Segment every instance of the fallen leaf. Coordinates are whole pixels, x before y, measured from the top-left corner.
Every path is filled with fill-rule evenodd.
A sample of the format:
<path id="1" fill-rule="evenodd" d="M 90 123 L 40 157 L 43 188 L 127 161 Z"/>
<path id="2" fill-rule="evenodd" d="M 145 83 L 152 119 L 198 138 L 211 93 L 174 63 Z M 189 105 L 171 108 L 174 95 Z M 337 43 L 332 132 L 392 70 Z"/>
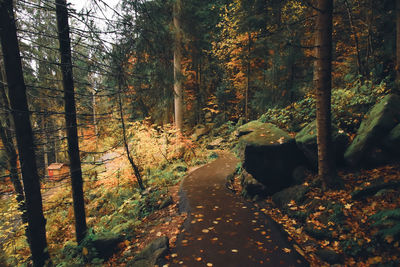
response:
<path id="1" fill-rule="evenodd" d="M 291 251 L 291 249 L 287 248 L 283 248 L 282 250 L 287 253 L 290 253 Z"/>
<path id="2" fill-rule="evenodd" d="M 238 251 L 239 250 L 235 249 L 230 250 L 234 253 L 238 253 Z"/>

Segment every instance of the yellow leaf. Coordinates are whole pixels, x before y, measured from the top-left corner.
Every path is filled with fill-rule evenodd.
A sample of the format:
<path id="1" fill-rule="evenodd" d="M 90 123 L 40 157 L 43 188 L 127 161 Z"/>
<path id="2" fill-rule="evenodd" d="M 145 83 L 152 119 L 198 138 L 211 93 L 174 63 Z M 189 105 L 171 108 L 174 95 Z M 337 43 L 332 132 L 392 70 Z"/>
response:
<path id="1" fill-rule="evenodd" d="M 345 209 L 351 209 L 352 204 L 348 203 L 344 205 Z"/>
<path id="2" fill-rule="evenodd" d="M 85 246 L 84 248 L 83 246 L 82 253 L 84 256 L 88 255 L 88 250 Z"/>
<path id="3" fill-rule="evenodd" d="M 283 248 L 282 250 L 287 253 L 290 253 L 291 251 L 291 249 L 287 248 Z"/>

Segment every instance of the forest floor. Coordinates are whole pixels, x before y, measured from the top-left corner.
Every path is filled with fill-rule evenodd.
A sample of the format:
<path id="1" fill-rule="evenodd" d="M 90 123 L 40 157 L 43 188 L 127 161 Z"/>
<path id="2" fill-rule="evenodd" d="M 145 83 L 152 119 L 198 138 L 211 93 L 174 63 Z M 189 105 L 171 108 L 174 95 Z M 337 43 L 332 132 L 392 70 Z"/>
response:
<path id="1" fill-rule="evenodd" d="M 296 250 L 307 259 L 311 266 L 332 266 L 321 259 L 317 252 L 323 250 L 333 251 L 341 266 L 399 266 L 400 252 L 399 240 L 400 214 L 400 200 L 397 189 L 390 186 L 400 184 L 400 164 L 396 163 L 370 169 L 339 171 L 338 175 L 343 180 L 345 187 L 341 190 L 335 190 L 323 191 L 319 180 L 316 174 L 310 172 L 302 186 L 307 187 L 306 200 L 301 203 L 291 201 L 285 210 L 277 208 L 270 197 L 255 203 L 256 206 L 282 226 L 287 233 L 297 243 Z M 242 190 L 239 179 L 235 179 L 234 187 L 238 193 Z"/>

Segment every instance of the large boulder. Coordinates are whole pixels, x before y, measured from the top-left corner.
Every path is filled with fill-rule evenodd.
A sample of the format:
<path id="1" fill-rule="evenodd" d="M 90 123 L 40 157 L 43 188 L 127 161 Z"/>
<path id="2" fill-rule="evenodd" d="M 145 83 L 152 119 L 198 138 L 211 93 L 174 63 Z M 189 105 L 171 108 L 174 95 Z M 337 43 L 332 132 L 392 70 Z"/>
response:
<path id="1" fill-rule="evenodd" d="M 400 124 L 399 124 L 391 130 L 389 134 L 383 141 L 384 146 L 387 151 L 396 156 L 400 156 Z"/>
<path id="2" fill-rule="evenodd" d="M 383 154 L 376 156 L 377 153 L 382 153 L 381 147 L 384 139 L 389 133 L 400 121 L 400 97 L 392 94 L 386 96 L 373 107 L 362 122 L 357 132 L 357 136 L 356 137 L 346 151 L 344 156 L 346 162 L 351 166 L 375 164 L 374 159 L 384 159 Z"/>
<path id="3" fill-rule="evenodd" d="M 127 263 L 127 266 L 136 267 L 152 267 L 156 265 L 163 266 L 164 260 L 165 262 L 164 256 L 166 256 L 169 251 L 169 240 L 166 236 L 158 238 L 151 243 L 142 251 L 134 257 L 134 259 Z"/>
<path id="4" fill-rule="evenodd" d="M 248 134 L 265 126 L 265 123 L 259 122 L 261 121 L 253 120 L 255 121 L 251 121 L 237 128 L 236 132 L 236 136 L 239 137 L 243 136 L 244 135 Z"/>
<path id="5" fill-rule="evenodd" d="M 297 166 L 303 165 L 305 160 L 302 152 L 297 147 L 294 139 L 286 132 L 274 125 L 269 123 L 262 123 L 257 126 L 251 127 L 252 131 L 242 136 L 239 140 L 239 153 L 243 159 L 243 166 L 247 172 L 251 174 L 255 179 L 265 185 L 267 194 L 272 194 L 285 188 L 291 185 L 293 181 L 293 173 Z"/>
<path id="6" fill-rule="evenodd" d="M 318 161 L 317 131 L 317 124 L 315 120 L 301 130 L 295 137 L 296 143 L 299 148 L 303 152 L 307 159 L 313 167 L 317 167 Z M 332 141 L 335 152 L 336 163 L 340 165 L 344 163 L 344 153 L 349 143 L 349 139 L 347 135 L 343 131 L 339 130 L 336 126 L 332 125 Z"/>

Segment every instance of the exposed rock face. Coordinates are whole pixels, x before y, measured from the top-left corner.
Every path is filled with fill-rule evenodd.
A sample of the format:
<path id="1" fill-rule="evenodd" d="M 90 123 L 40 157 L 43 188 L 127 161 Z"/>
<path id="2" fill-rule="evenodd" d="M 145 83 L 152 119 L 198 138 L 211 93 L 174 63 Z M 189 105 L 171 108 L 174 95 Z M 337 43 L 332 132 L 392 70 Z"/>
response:
<path id="1" fill-rule="evenodd" d="M 291 185 L 293 181 L 293 173 L 296 167 L 303 164 L 305 160 L 303 154 L 297 147 L 294 139 L 286 132 L 274 125 L 269 123 L 262 123 L 254 121 L 239 127 L 238 132 L 241 136 L 239 142 L 239 146 L 241 150 L 241 155 L 243 159 L 243 167 L 258 181 L 265 185 L 267 194 L 272 194 L 285 188 Z"/>
<path id="2" fill-rule="evenodd" d="M 161 262 L 162 262 L 164 256 L 168 253 L 169 249 L 169 242 L 168 238 L 164 236 L 159 238 L 155 240 L 151 243 L 142 251 L 138 254 L 136 255 L 132 261 L 128 262 L 127 266 L 136 267 L 152 267 L 156 265 L 158 265 L 162 266 Z"/>
<path id="3" fill-rule="evenodd" d="M 318 163 L 318 157 L 317 134 L 317 127 L 316 120 L 310 123 L 297 134 L 295 138 L 297 146 L 301 149 L 309 162 L 312 166 L 316 168 Z M 339 130 L 336 126 L 332 125 L 332 139 L 333 147 L 335 151 L 336 164 L 341 165 L 344 163 L 344 153 L 347 147 L 349 142 L 349 138 L 344 132 Z"/>
<path id="4" fill-rule="evenodd" d="M 352 166 L 381 163 L 384 162 L 376 162 L 377 160 L 382 161 L 386 161 L 385 152 L 381 149 L 383 141 L 390 132 L 400 121 L 400 97 L 392 94 L 386 96 L 372 108 L 361 124 L 357 132 L 357 135 L 345 153 L 345 159 L 348 164 Z"/>

